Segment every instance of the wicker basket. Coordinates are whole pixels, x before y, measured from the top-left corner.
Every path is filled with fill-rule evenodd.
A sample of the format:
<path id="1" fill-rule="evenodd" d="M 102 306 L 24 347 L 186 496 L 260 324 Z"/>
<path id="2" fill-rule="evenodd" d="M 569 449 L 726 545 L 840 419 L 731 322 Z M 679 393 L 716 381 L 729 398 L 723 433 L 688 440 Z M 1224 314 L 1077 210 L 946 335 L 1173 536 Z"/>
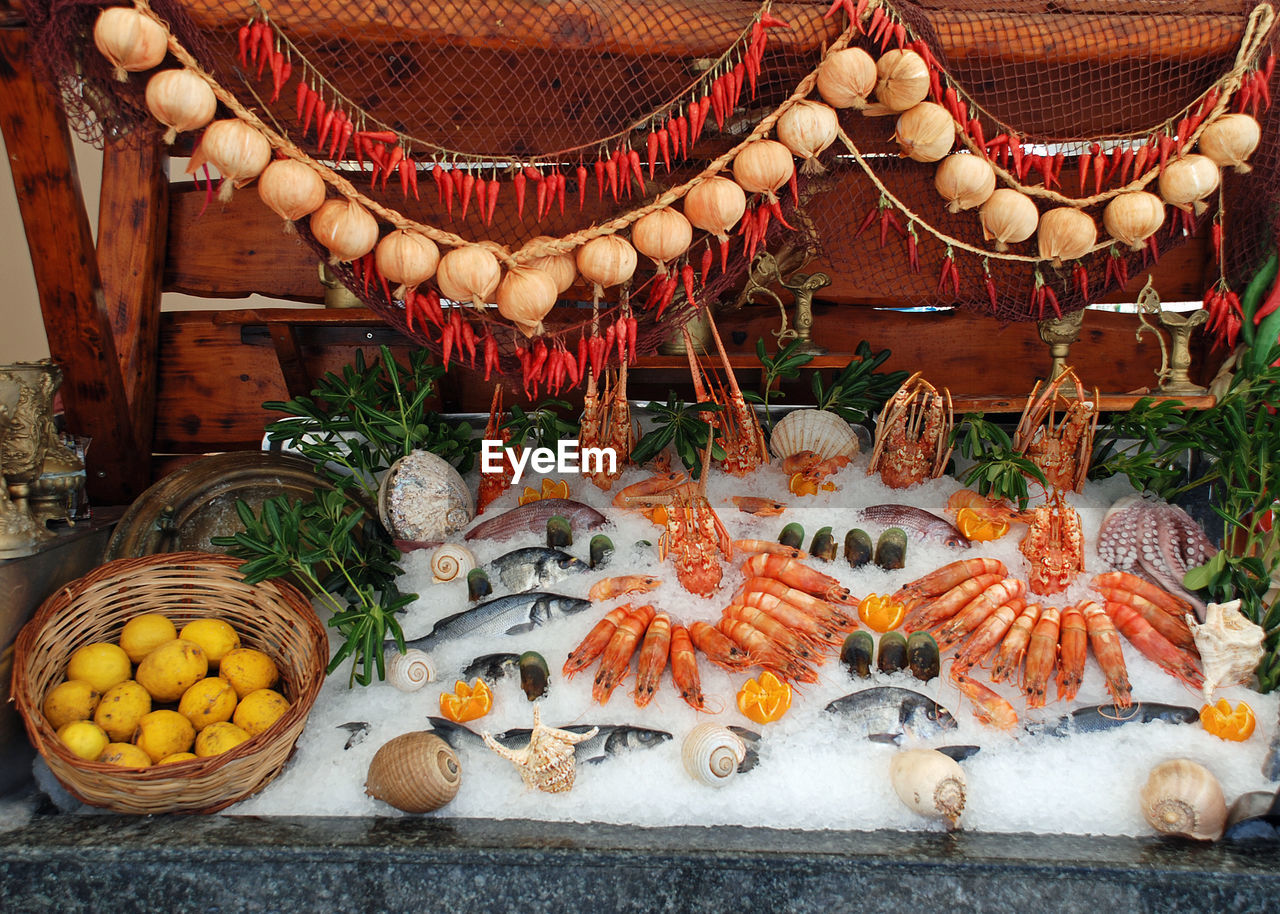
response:
<path id="1" fill-rule="evenodd" d="M 326 633 L 307 599 L 296 588 L 279 581 L 247 585 L 239 571 L 240 561 L 224 556 L 186 551 L 111 561 L 66 586 L 47 599 L 16 639 L 12 693 L 31 741 L 59 781 L 80 801 L 124 813 L 215 812 L 260 790 L 278 774 L 289 757 L 324 680 L 329 647 Z M 195 618 L 215 616 L 230 622 L 241 636 L 243 646 L 263 650 L 277 664 L 281 679 L 278 688 L 292 704 L 286 713 L 265 731 L 223 754 L 143 769 L 128 769 L 78 758 L 66 748 L 42 713 L 46 693 L 64 679 L 68 657 L 77 647 L 92 642 L 116 640 L 129 617 L 154 611 L 168 616 L 179 628 Z"/>

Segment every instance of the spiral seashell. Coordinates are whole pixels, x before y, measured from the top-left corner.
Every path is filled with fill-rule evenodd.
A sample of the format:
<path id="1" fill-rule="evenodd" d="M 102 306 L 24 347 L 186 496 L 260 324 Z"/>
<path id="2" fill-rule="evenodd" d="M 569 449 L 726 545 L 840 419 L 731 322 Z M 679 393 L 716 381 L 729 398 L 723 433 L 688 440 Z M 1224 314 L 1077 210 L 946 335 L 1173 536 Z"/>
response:
<path id="1" fill-rule="evenodd" d="M 790 412 L 774 427 L 770 440 L 770 452 L 779 460 L 801 451 L 816 452 L 822 461 L 838 456 L 856 457 L 859 452 L 858 438 L 852 427 L 836 414 L 823 410 L 803 409 Z"/>
<path id="2" fill-rule="evenodd" d="M 457 757 L 447 743 L 430 731 L 414 731 L 394 738 L 379 748 L 370 764 L 366 778 L 365 793 L 405 812 L 424 813 L 440 808 L 455 797 L 461 782 L 461 770 Z"/>
<path id="3" fill-rule="evenodd" d="M 412 692 L 421 689 L 426 683 L 436 681 L 436 671 L 427 652 L 416 649 L 410 649 L 404 653 L 396 654 L 389 662 L 387 672 L 387 680 L 398 689 L 405 692 Z"/>
<path id="4" fill-rule="evenodd" d="M 1153 769 L 1142 789 L 1140 797 L 1142 811 L 1148 823 L 1160 833 L 1213 842 L 1221 837 L 1225 828 L 1228 811 L 1221 786 L 1213 774 L 1201 765 L 1188 759 L 1180 758 L 1162 762 Z"/>
<path id="5" fill-rule="evenodd" d="M 707 786 L 721 787 L 728 783 L 737 773 L 738 767 L 746 758 L 746 746 L 742 739 L 730 730 L 718 724 L 706 723 L 694 727 L 684 740 L 681 753 L 684 766 L 691 777 Z"/>
<path id="6" fill-rule="evenodd" d="M 443 583 L 466 578 L 467 574 L 477 566 L 474 554 L 464 545 L 453 543 L 445 543 L 436 549 L 431 558 L 431 570 L 434 583 Z"/>

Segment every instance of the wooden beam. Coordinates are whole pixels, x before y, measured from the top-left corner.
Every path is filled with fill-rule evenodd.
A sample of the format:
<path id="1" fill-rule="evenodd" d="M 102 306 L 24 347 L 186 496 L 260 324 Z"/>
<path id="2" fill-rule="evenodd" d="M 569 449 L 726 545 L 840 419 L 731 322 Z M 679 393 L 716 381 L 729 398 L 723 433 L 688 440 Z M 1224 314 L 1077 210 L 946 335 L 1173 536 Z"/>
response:
<path id="1" fill-rule="evenodd" d="M 99 504 L 125 504 L 147 485 L 149 469 L 135 435 L 95 257 L 93 240 L 83 202 L 66 120 L 60 101 L 46 84 L 36 81 L 27 63 L 28 43 L 25 29 L 0 30 L 0 119 L 33 264 L 51 356 L 66 372 L 62 392 L 69 429 L 94 441 L 87 453 L 89 497 Z"/>

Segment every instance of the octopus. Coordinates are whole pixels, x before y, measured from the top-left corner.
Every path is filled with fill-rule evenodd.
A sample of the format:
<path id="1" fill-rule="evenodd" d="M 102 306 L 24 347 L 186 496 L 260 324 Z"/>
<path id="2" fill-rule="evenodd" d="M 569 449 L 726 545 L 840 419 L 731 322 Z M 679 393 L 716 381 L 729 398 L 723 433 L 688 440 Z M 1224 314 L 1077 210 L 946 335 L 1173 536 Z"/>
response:
<path id="1" fill-rule="evenodd" d="M 1205 604 L 1182 586 L 1183 577 L 1189 568 L 1205 564 L 1217 551 L 1195 520 L 1181 508 L 1158 500 L 1128 496 L 1111 505 L 1101 524 L 1097 545 L 1100 559 L 1118 569 L 1130 570 L 1160 587 L 1191 602 L 1200 621 L 1205 619 Z"/>

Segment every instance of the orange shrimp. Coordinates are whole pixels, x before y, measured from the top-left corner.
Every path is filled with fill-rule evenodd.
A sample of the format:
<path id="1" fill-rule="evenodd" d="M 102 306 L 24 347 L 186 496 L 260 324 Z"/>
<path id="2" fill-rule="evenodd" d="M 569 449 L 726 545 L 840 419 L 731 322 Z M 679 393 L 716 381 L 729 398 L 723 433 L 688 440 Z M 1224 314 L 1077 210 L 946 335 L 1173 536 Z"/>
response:
<path id="1" fill-rule="evenodd" d="M 904 628 L 908 631 L 932 629 L 952 618 L 973 599 L 991 587 L 1004 580 L 1003 574 L 990 573 L 980 575 L 962 582 L 949 590 L 930 599 L 915 599 L 904 620 Z M 902 594 L 901 590 L 896 593 L 894 598 L 901 598 Z"/>
<path id="2" fill-rule="evenodd" d="M 989 587 L 969 602 L 947 623 L 938 632 L 936 638 L 940 650 L 945 650 L 956 644 L 979 626 L 1001 606 L 1009 601 L 1021 597 L 1025 592 L 1026 584 L 1017 578 L 1005 578 Z"/>
<path id="3" fill-rule="evenodd" d="M 1192 604 L 1183 598 L 1164 590 L 1144 579 L 1122 571 L 1115 571 L 1096 575 L 1091 581 L 1095 588 L 1107 587 L 1136 594 L 1155 604 L 1167 613 L 1180 620 L 1187 614 L 1194 611 Z M 1115 602 L 1127 602 L 1121 600 Z"/>
<path id="4" fill-rule="evenodd" d="M 845 614 L 832 604 L 812 595 L 788 586 L 777 579 L 757 576 L 748 578 L 735 597 L 735 601 L 747 603 L 747 597 L 753 594 L 761 594 L 770 596 L 799 609 L 816 619 L 820 622 L 842 631 L 851 630 L 857 626 L 857 619 Z"/>
<path id="5" fill-rule="evenodd" d="M 956 561 L 948 564 L 903 586 L 896 596 L 903 597 L 935 597 L 943 594 L 973 578 L 983 575 L 995 574 L 1001 577 L 1007 576 L 1007 568 L 1001 561 L 989 558 L 971 558 Z"/>
<path id="6" fill-rule="evenodd" d="M 630 660 L 636 646 L 654 616 L 654 608 L 648 604 L 633 610 L 619 623 L 604 652 L 594 681 L 592 695 L 594 700 L 601 704 L 607 703 L 614 689 L 625 680 L 630 670 Z"/>
<path id="7" fill-rule="evenodd" d="M 1037 603 L 1027 604 L 1019 614 L 1002 642 L 990 677 L 993 682 L 1000 682 L 1015 677 L 1021 666 L 1034 627 L 1041 613 L 1041 605 Z"/>
<path id="8" fill-rule="evenodd" d="M 838 627 L 827 625 L 799 608 L 769 594 L 755 592 L 743 595 L 736 602 L 762 611 L 814 645 L 834 647 L 842 644 L 844 639 L 843 631 Z"/>
<path id="9" fill-rule="evenodd" d="M 633 696 L 637 707 L 643 707 L 647 705 L 657 690 L 663 672 L 668 660 L 671 641 L 671 628 L 669 615 L 662 611 L 655 613 L 646 631 L 638 656 L 636 686 Z"/>
<path id="10" fill-rule="evenodd" d="M 777 555 L 753 555 L 743 566 L 744 573 L 749 576 L 762 576 L 775 578 L 787 585 L 832 602 L 856 606 L 858 602 L 836 579 L 806 565 L 795 559 Z"/>
<path id="11" fill-rule="evenodd" d="M 767 637 L 785 653 L 797 659 L 821 662 L 815 649 L 798 634 L 770 615 L 757 608 L 741 604 L 731 604 L 723 610 L 723 618 L 747 623 Z"/>
<path id="12" fill-rule="evenodd" d="M 766 635 L 749 623 L 723 617 L 716 627 L 720 632 L 743 648 L 750 655 L 752 664 L 769 668 L 779 673 L 785 678 L 806 682 L 813 682 L 817 680 L 816 672 L 786 653 Z"/>
<path id="13" fill-rule="evenodd" d="M 1178 648 L 1153 628 L 1135 608 L 1122 603 L 1108 601 L 1105 605 L 1105 611 L 1121 634 L 1148 659 L 1155 663 L 1171 675 L 1198 688 L 1203 685 L 1203 676 L 1198 667 L 1196 655 Z"/>
<path id="14" fill-rule="evenodd" d="M 1187 623 L 1182 615 L 1175 615 L 1147 597 L 1132 590 L 1098 584 L 1095 578 L 1094 588 L 1103 596 L 1105 601 L 1125 604 L 1138 611 L 1145 621 L 1165 638 L 1179 648 L 1187 651 L 1195 649 L 1194 639 Z M 1192 610 L 1188 606 L 1187 613 Z"/>
<path id="15" fill-rule="evenodd" d="M 731 500 L 739 511 L 761 517 L 777 516 L 783 513 L 787 507 L 785 503 L 756 496 L 733 496 Z"/>
<path id="16" fill-rule="evenodd" d="M 644 497 L 669 492 L 685 482 L 689 477 L 683 472 L 673 472 L 662 474 L 657 474 L 621 489 L 612 500 L 613 507 L 625 509 L 637 507 Z"/>
<path id="17" fill-rule="evenodd" d="M 730 672 L 738 672 L 750 665 L 751 661 L 749 654 L 721 632 L 706 622 L 695 621 L 688 628 L 692 643 L 714 664 Z"/>
<path id="18" fill-rule="evenodd" d="M 954 518 L 962 508 L 968 508 L 986 520 L 1028 523 L 1031 519 L 1031 512 L 1017 510 L 1004 501 L 990 498 L 968 489 L 960 489 L 947 500 L 945 511 Z"/>
<path id="19" fill-rule="evenodd" d="M 1080 607 L 1086 621 L 1091 647 L 1106 679 L 1107 687 L 1118 710 L 1132 706 L 1131 688 L 1117 630 L 1101 606 L 1094 601 L 1082 601 Z"/>
<path id="20" fill-rule="evenodd" d="M 653 590 L 661 584 L 661 578 L 647 575 L 631 574 L 604 578 L 592 585 L 588 593 L 588 599 L 594 602 L 605 601 L 628 593 L 643 593 Z"/>
<path id="21" fill-rule="evenodd" d="M 1079 604 L 1062 609 L 1059 636 L 1059 658 L 1057 682 L 1057 700 L 1072 701 L 1078 692 L 1082 679 L 1087 656 L 1088 638 L 1088 630 L 1086 621 Z"/>
<path id="22" fill-rule="evenodd" d="M 563 675 L 570 677 L 584 669 L 603 653 L 622 620 L 632 611 L 633 607 L 629 604 L 624 604 L 611 611 L 593 627 L 586 637 L 568 656 L 562 670 Z"/>
<path id="23" fill-rule="evenodd" d="M 1017 727 L 1018 719 L 1016 712 L 1010 703 L 992 689 L 966 675 L 964 669 L 953 665 L 950 676 L 953 682 L 973 705 L 974 715 L 981 723 L 1007 730 L 1012 730 Z"/>
<path id="24" fill-rule="evenodd" d="M 681 698 L 697 711 L 706 710 L 704 697 L 701 690 L 699 673 L 693 646 L 688 629 L 682 625 L 676 624 L 671 626 L 669 649 L 672 679 Z"/>
<path id="25" fill-rule="evenodd" d="M 1058 608 L 1051 606 L 1044 606 L 1029 640 L 1022 680 L 1021 689 L 1026 697 L 1028 707 L 1037 708 L 1044 707 L 1048 681 L 1056 664 L 1061 614 Z"/>
<path id="26" fill-rule="evenodd" d="M 981 666 L 992 649 L 1001 642 L 1017 617 L 1025 607 L 1025 600 L 1018 596 L 999 606 L 975 631 L 956 655 L 955 664 L 963 669 L 967 669 L 973 666 Z"/>
<path id="27" fill-rule="evenodd" d="M 808 553 L 794 547 L 787 546 L 778 542 L 755 539 L 733 540 L 734 551 L 740 551 L 746 554 L 768 554 L 779 555 L 795 559 L 803 559 L 808 557 Z"/>

